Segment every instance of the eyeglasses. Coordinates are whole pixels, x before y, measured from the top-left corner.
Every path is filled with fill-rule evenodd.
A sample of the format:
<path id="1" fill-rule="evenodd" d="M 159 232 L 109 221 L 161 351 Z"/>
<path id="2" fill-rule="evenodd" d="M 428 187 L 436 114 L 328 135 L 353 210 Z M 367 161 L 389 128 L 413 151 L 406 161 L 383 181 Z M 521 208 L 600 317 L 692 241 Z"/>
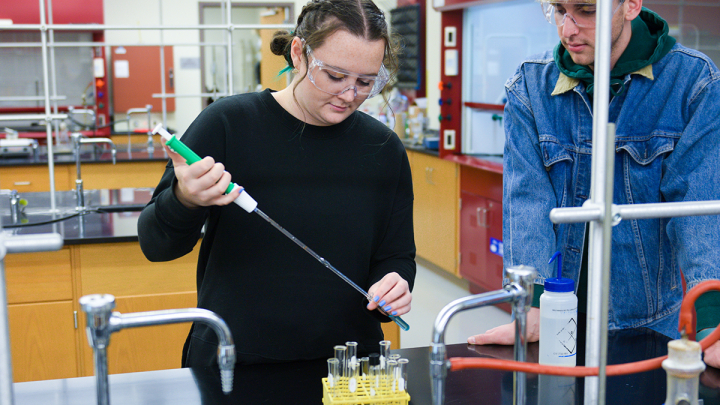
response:
<path id="1" fill-rule="evenodd" d="M 314 56 L 310 47 L 307 47 L 307 56 L 312 59 L 308 66 L 308 78 L 318 89 L 326 93 L 334 95 L 340 95 L 352 89 L 355 97 L 362 96 L 367 98 L 371 98 L 380 93 L 389 80 L 389 73 L 382 64 L 378 75 L 369 75 L 353 73 L 343 69 L 326 65 Z"/>
<path id="2" fill-rule="evenodd" d="M 591 28 L 596 26 L 596 3 L 576 3 L 564 2 L 560 3 L 542 2 L 541 5 L 543 14 L 548 22 L 556 26 L 563 26 L 568 16 L 576 26 L 583 28 Z M 566 9 L 568 5 L 574 8 L 573 14 L 568 13 Z M 614 15 L 623 3 L 622 0 L 611 14 Z"/>

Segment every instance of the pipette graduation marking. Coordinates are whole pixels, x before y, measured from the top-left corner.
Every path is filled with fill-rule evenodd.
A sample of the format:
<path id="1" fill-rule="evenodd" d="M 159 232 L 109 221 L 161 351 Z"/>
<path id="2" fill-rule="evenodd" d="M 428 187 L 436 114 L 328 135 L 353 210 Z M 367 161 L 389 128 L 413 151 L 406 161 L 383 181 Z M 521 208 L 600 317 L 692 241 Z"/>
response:
<path id="1" fill-rule="evenodd" d="M 320 256 L 263 212 L 257 208 L 257 202 L 240 186 L 235 183 L 231 183 L 226 190 L 227 195 L 236 188 L 240 188 L 240 196 L 233 201 L 249 213 L 255 212 L 295 243 L 351 286 L 369 300 L 374 299 L 371 295 L 347 277 L 333 266 L 326 260 Z M 189 165 L 202 159 L 199 156 L 173 135 L 166 131 L 162 126 L 162 124 L 158 124 L 152 131 L 153 134 L 160 134 L 165 140 L 168 147 L 183 157 Z M 409 330 L 409 325 L 398 316 L 394 316 L 389 314 L 382 308 L 378 305 L 377 309 L 396 323 L 405 331 Z"/>

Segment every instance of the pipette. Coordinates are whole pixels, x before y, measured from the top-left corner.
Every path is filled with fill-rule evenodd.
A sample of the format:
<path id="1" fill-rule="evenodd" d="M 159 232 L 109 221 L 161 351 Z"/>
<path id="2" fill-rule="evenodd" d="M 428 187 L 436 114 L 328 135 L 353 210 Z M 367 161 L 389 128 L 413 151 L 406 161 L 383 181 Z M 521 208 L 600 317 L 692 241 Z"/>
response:
<path id="1" fill-rule="evenodd" d="M 374 299 L 371 295 L 347 277 L 333 266 L 326 260 L 320 256 L 263 212 L 257 208 L 257 202 L 240 186 L 235 183 L 231 183 L 224 193 L 228 194 L 236 188 L 240 188 L 240 195 L 233 201 L 249 213 L 255 212 L 262 218 L 268 222 L 312 256 L 327 268 L 333 272 L 369 300 Z M 176 137 L 163 128 L 162 124 L 158 124 L 152 131 L 153 134 L 160 134 L 165 140 L 168 147 L 183 157 L 189 165 L 201 160 L 199 156 L 184 144 Z M 399 327 L 405 331 L 409 330 L 409 326 L 402 318 L 387 313 L 382 307 L 378 306 L 377 309 L 396 323 Z"/>

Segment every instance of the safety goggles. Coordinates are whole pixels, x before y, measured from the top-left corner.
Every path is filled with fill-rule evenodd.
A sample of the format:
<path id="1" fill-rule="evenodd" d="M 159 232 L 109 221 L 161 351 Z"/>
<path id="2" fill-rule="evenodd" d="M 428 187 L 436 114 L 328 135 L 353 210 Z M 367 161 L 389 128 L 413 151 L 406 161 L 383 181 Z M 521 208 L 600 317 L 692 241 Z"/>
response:
<path id="1" fill-rule="evenodd" d="M 542 2 L 541 5 L 544 16 L 549 23 L 556 26 L 563 26 L 569 16 L 575 25 L 582 28 L 591 28 L 596 26 L 596 13 L 597 3 L 548 2 Z M 621 1 L 614 10 L 612 14 L 613 16 L 623 3 Z"/>
<path id="2" fill-rule="evenodd" d="M 340 95 L 349 90 L 353 90 L 355 98 L 359 96 L 370 98 L 380 93 L 389 80 L 389 73 L 382 64 L 378 75 L 369 75 L 353 73 L 343 69 L 331 66 L 325 64 L 314 56 L 310 47 L 306 47 L 308 58 L 311 59 L 308 66 L 308 71 L 307 75 L 309 79 L 319 90 L 332 95 Z"/>

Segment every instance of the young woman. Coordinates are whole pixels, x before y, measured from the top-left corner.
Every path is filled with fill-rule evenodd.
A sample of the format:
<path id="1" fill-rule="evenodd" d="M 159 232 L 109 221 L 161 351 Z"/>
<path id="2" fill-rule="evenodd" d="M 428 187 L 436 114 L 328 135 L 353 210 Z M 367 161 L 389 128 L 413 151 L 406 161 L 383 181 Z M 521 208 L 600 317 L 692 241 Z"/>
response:
<path id="1" fill-rule="evenodd" d="M 180 156 L 168 150 L 171 160 L 148 206 L 142 212 L 138 225 L 141 248 L 150 261 L 170 261 L 191 251 L 204 231 L 197 270 L 198 307 L 209 309 L 223 318 L 233 332 L 239 367 L 250 364 L 286 362 L 333 357 L 332 346 L 357 340 L 359 353 L 376 352 L 383 337 L 380 323 L 390 320 L 375 309 L 381 305 L 388 313 L 400 316 L 410 311 L 411 291 L 415 275 L 411 173 L 403 144 L 385 125 L 356 109 L 368 98 L 378 95 L 391 77 L 397 61 L 383 13 L 369 0 L 316 0 L 304 6 L 293 34 L 277 32 L 272 44 L 273 52 L 283 55 L 296 73 L 290 85 L 282 90 L 237 95 L 216 101 L 200 114 L 181 139 L 204 159 L 189 167 Z M 249 214 L 232 203 L 239 192 L 223 195 L 232 177 L 258 202 L 260 209 L 372 295 L 370 302 L 256 214 Z M 206 325 L 194 324 L 183 351 L 184 366 L 212 366 L 216 363 L 217 339 Z"/>

